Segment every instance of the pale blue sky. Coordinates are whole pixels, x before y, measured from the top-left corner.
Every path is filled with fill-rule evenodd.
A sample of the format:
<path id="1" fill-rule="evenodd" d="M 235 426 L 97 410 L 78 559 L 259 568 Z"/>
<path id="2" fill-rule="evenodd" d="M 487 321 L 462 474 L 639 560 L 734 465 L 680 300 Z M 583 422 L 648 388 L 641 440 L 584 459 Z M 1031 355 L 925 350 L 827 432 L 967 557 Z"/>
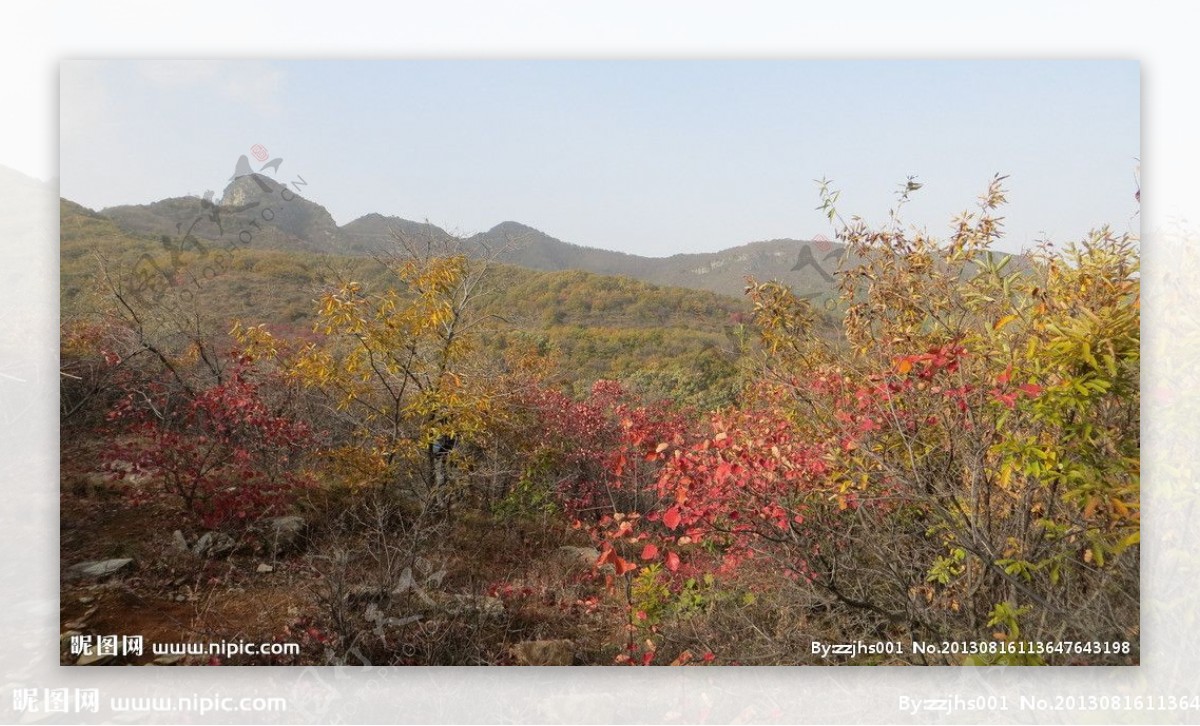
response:
<path id="1" fill-rule="evenodd" d="M 753 240 L 832 233 L 818 206 L 815 178 L 830 177 L 842 191 L 841 211 L 883 221 L 899 185 L 912 173 L 925 185 L 907 209 L 906 219 L 941 235 L 956 212 L 973 205 L 994 172 L 1009 174 L 1008 245 L 1013 250 L 1047 236 L 1058 243 L 1078 238 L 1100 223 L 1136 230 L 1135 177 L 1139 152 L 1139 66 L 1130 61 L 380 61 L 242 62 L 67 61 L 62 67 L 61 189 L 63 196 L 94 208 L 222 189 L 238 157 L 257 143 L 284 160 L 278 176 L 307 180 L 306 196 L 328 207 L 340 225 L 371 211 L 424 220 L 467 234 L 509 219 L 522 222 L 568 242 L 651 255 L 715 250 Z"/>

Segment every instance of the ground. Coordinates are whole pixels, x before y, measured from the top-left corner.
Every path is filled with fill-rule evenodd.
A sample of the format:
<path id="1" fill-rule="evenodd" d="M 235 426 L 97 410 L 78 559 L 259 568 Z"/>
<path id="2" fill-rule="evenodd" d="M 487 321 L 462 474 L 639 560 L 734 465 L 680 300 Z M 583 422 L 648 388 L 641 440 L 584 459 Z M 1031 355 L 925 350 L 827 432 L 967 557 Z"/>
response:
<path id="1" fill-rule="evenodd" d="M 267 665 L 352 663 L 421 664 L 507 664 L 531 662 L 612 663 L 617 652 L 608 644 L 626 639 L 611 626 L 620 603 L 588 560 L 588 544 L 577 533 L 545 523 L 511 522 L 501 528 L 492 517 L 467 510 L 449 520 L 413 557 L 403 513 L 366 509 L 352 494 L 316 491 L 307 495 L 300 509 L 310 526 L 299 545 L 274 556 L 254 528 L 231 531 L 239 543 L 234 551 L 214 557 L 193 555 L 172 543 L 177 529 L 192 546 L 204 530 L 169 497 L 158 496 L 133 504 L 130 495 L 154 488 L 147 477 L 117 478 L 101 471 L 98 442 L 64 446 L 62 458 L 61 539 L 62 582 L 60 612 L 64 665 L 78 661 L 70 652 L 68 635 L 142 635 L 146 644 L 143 656 L 121 656 L 106 663 L 144 665 L 156 660 L 149 643 L 252 642 L 299 642 L 301 655 L 186 656 L 175 665 Z M 71 578 L 67 569 L 78 562 L 132 557 L 133 562 L 114 575 L 100 578 Z"/>

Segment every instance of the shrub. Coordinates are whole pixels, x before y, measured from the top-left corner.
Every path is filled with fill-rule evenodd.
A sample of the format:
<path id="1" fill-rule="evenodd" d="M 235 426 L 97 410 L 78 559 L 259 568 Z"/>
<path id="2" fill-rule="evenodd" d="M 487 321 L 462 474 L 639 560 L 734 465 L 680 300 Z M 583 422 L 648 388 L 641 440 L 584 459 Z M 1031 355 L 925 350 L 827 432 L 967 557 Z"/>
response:
<path id="1" fill-rule="evenodd" d="M 298 465 L 313 437 L 308 426 L 271 410 L 264 395 L 263 386 L 247 358 L 242 356 L 227 379 L 189 397 L 169 396 L 165 386 L 153 384 L 123 396 L 109 414 L 111 422 L 124 424 L 126 436 L 110 446 L 105 456 L 109 467 L 123 477 L 130 473 L 147 474 L 158 490 L 173 496 L 207 528 L 240 525 L 280 511 L 289 503 L 296 490 L 310 483 Z M 134 490 L 133 497 L 144 497 L 148 492 Z"/>

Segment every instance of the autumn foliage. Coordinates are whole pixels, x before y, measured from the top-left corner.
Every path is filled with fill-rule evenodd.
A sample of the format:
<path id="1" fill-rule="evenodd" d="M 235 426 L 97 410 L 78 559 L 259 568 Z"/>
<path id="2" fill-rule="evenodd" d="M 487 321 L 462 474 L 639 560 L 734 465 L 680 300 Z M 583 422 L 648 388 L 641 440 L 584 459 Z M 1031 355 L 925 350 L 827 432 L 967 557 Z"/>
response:
<path id="1" fill-rule="evenodd" d="M 610 565 L 616 577 L 632 577 L 647 562 L 662 562 L 660 577 L 677 592 L 694 573 L 711 572 L 737 588 L 777 575 L 776 585 L 846 612 L 836 636 L 851 640 L 865 631 L 899 639 L 1011 639 L 1016 637 L 1129 639 L 1135 633 L 1138 523 L 1138 326 L 1137 257 L 1131 240 L 1102 230 L 1062 255 L 1045 250 L 1018 259 L 997 257 L 989 249 L 1000 231 L 992 211 L 1004 201 L 998 180 L 985 195 L 979 216 L 966 215 L 948 244 L 894 230 L 872 231 L 856 221 L 840 233 L 854 255 L 842 271 L 846 345 L 832 344 L 811 333 L 817 316 L 778 285 L 752 283 L 749 289 L 763 338 L 760 379 L 740 408 L 716 411 L 687 426 L 654 429 L 645 422 L 665 420 L 663 411 L 613 412 L 597 484 L 575 503 L 607 510 L 591 529 L 602 546 L 598 566 Z M 1012 657 L 998 662 L 1034 662 L 1037 657 Z"/>
<path id="2" fill-rule="evenodd" d="M 239 321 L 214 376 L 188 378 L 184 352 L 172 356 L 133 326 L 124 344 L 165 365 L 124 376 L 107 421 L 115 435 L 105 459 L 119 476 L 148 475 L 155 484 L 134 492 L 170 495 L 207 528 L 230 526 L 288 508 L 306 487 L 347 490 L 351 501 L 373 501 L 378 542 L 365 551 L 375 562 L 409 569 L 453 532 L 472 543 L 488 532 L 527 532 L 596 549 L 583 574 L 564 575 L 557 593 L 543 581 L 488 579 L 487 596 L 525 614 L 543 607 L 598 620 L 596 661 L 633 664 L 801 663 L 809 642 L 1088 640 L 1132 643 L 1136 660 L 1140 531 L 1139 256 L 1136 238 L 1102 229 L 1061 251 L 1045 246 L 1018 256 L 998 254 L 1005 191 L 998 177 L 943 241 L 904 227 L 897 213 L 880 229 L 837 214 L 836 193 L 824 188 L 824 205 L 844 247 L 837 305 L 821 312 L 778 282 L 747 280 L 748 339 L 721 371 L 739 371 L 738 391 L 710 398 L 730 403 L 706 410 L 640 392 L 636 379 L 564 387 L 545 350 L 512 325 L 479 312 L 488 291 L 488 262 L 466 255 L 454 240 L 408 241 L 396 257 L 381 259 L 390 283 L 381 287 L 345 277 L 319 291 L 314 328 L 303 336 L 274 334 L 263 321 Z M 908 654 L 871 662 L 952 663 L 1074 662 L 1023 654 L 928 658 Z M 341 590 L 325 599 L 342 643 L 357 643 Z M 122 355 L 80 358 L 81 367 L 119 366 Z M 502 561 L 536 569 L 524 551 Z"/>
<path id="3" fill-rule="evenodd" d="M 298 490 L 311 484 L 301 466 L 303 455 L 314 439 L 308 425 L 272 411 L 250 359 L 242 355 L 226 380 L 186 397 L 170 396 L 165 385 L 154 382 L 121 398 L 109 413 L 109 422 L 120 427 L 121 438 L 106 451 L 107 464 L 120 477 L 144 475 L 159 483 L 158 491 L 179 499 L 185 509 L 196 516 L 203 527 L 214 528 L 242 525 L 285 510 Z"/>

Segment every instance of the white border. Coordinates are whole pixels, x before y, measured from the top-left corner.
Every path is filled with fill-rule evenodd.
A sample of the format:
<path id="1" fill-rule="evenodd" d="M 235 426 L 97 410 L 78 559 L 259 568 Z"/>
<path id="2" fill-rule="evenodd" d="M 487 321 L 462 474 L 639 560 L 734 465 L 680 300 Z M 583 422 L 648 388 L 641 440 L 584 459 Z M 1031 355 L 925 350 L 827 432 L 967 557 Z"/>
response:
<path id="1" fill-rule="evenodd" d="M 9 692 L 15 686 L 99 688 L 105 696 L 159 694 L 286 695 L 291 707 L 283 714 L 147 714 L 146 722 L 462 722 L 961 722 L 1200 722 L 1200 711 L 1089 712 L 1015 709 L 996 714 L 962 711 L 944 717 L 898 711 L 899 699 L 987 695 L 1046 698 L 1101 695 L 1200 697 L 1200 607 L 1195 467 L 1197 360 L 1200 332 L 1190 304 L 1198 270 L 1195 225 L 1185 220 L 1197 200 L 1196 25 L 1180 4 L 1088 2 L 978 4 L 847 2 L 813 5 L 778 2 L 489 2 L 483 0 L 389 4 L 290 2 L 244 4 L 223 1 L 189 5 L 165 2 L 6 4 L 0 32 L 6 129 L 0 143 L 0 163 L 43 176 L 56 168 L 57 62 L 67 57 L 503 57 L 1124 58 L 1142 62 L 1145 217 L 1144 515 L 1142 667 L 1118 669 L 578 669 L 405 669 L 334 672 L 322 669 L 60 669 L 53 652 L 57 625 L 57 208 L 53 198 L 18 209 L 0 204 L 1 268 L 22 270 L 17 286 L 0 291 L 0 371 L 23 375 L 28 388 L 1 388 L 0 470 L 5 506 L 0 507 L 0 720 L 16 719 Z M 77 723 L 120 718 L 104 711 L 56 718 Z"/>

